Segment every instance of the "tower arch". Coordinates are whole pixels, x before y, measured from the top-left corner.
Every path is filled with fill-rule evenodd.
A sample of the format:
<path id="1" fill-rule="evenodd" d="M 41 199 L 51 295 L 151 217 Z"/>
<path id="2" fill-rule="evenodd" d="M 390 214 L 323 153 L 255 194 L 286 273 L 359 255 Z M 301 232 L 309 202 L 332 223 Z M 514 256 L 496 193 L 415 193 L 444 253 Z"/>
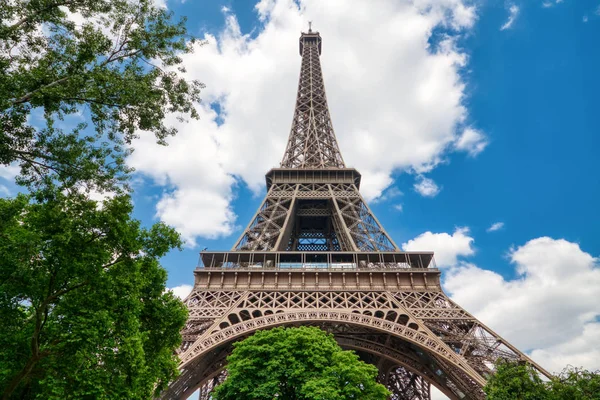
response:
<path id="1" fill-rule="evenodd" d="M 286 311 L 279 313 L 273 313 L 253 320 L 243 321 L 235 325 L 211 333 L 198 340 L 203 344 L 201 351 L 191 351 L 181 356 L 186 361 L 179 366 L 183 373 L 180 380 L 181 386 L 171 386 L 169 391 L 162 398 L 186 398 L 199 389 L 208 394 L 214 381 L 225 368 L 224 357 L 231 352 L 231 344 L 261 330 L 282 326 L 290 327 L 304 325 L 313 325 L 331 333 L 343 349 L 368 353 L 385 362 L 377 366 L 383 378 L 391 381 L 389 369 L 398 367 L 403 369 L 403 377 L 408 373 L 421 378 L 424 383 L 435 386 L 452 399 L 460 399 L 466 392 L 473 398 L 483 398 L 480 383 L 483 379 L 466 363 L 459 364 L 461 359 L 440 349 L 445 345 L 437 341 L 435 336 L 375 317 L 344 311 Z M 382 334 L 386 336 L 384 341 L 371 338 Z M 444 363 L 439 363 L 438 359 L 443 359 Z M 418 399 L 427 397 L 412 397 Z"/>

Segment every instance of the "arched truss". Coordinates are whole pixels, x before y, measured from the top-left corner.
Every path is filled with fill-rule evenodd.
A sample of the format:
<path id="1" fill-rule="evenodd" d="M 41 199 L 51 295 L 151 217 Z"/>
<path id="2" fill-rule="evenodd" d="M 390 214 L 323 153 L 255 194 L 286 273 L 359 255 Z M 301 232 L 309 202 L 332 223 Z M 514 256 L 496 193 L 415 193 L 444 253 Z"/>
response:
<path id="1" fill-rule="evenodd" d="M 418 324 L 411 322 L 408 326 L 376 317 L 348 311 L 335 310 L 313 311 L 283 311 L 259 317 L 252 316 L 247 320 L 223 327 L 198 340 L 190 350 L 182 355 L 182 368 L 190 363 L 197 355 L 211 350 L 225 343 L 252 332 L 277 326 L 297 323 L 318 321 L 344 323 L 371 328 L 392 334 L 423 348 L 422 349 L 442 358 L 451 365 L 470 375 L 478 383 L 485 384 L 485 380 L 461 358 L 447 348 L 444 343 L 437 338 L 426 333 L 418 330 Z"/>
<path id="2" fill-rule="evenodd" d="M 365 353 L 371 356 L 367 361 L 377 366 L 380 371 L 380 379 L 393 393 L 392 399 L 405 400 L 429 400 L 429 384 L 434 385 L 451 399 L 459 399 L 463 398 L 484 399 L 480 386 L 465 373 L 457 372 L 426 352 L 423 352 L 421 347 L 381 330 L 339 321 L 319 321 L 314 320 L 295 320 L 282 324 L 291 326 L 304 325 L 313 325 L 332 333 L 342 348 L 356 351 L 358 354 Z M 205 351 L 182 368 L 182 375 L 178 381 L 177 387 L 172 387 L 162 398 L 185 399 L 197 390 L 200 390 L 200 400 L 209 399 L 211 390 L 224 379 L 225 358 L 232 350 L 231 342 L 253 334 L 253 330 L 231 338 L 229 341 L 215 349 Z"/>
<path id="3" fill-rule="evenodd" d="M 185 301 L 190 312 L 189 320 L 183 331 L 183 343 L 179 352 L 183 374 L 170 388 L 166 398 L 181 398 L 182 393 L 204 379 L 197 366 L 201 359 L 202 364 L 218 362 L 213 353 L 225 345 L 250 334 L 254 331 L 280 325 L 315 325 L 324 324 L 338 339 L 345 334 L 339 328 L 349 326 L 387 335 L 387 341 L 373 340 L 371 346 L 378 346 L 375 351 L 383 357 L 388 352 L 401 347 L 403 343 L 411 343 L 424 357 L 414 359 L 422 365 L 429 365 L 438 377 L 443 376 L 436 386 L 446 387 L 459 398 L 480 398 L 481 388 L 485 383 L 484 377 L 489 376 L 494 361 L 500 358 L 530 362 L 543 374 L 549 375 L 542 369 L 488 328 L 453 302 L 441 290 L 383 291 L 343 291 L 275 290 L 250 291 L 240 290 L 209 290 L 196 288 Z"/>
<path id="4" fill-rule="evenodd" d="M 381 311 L 367 311 L 368 316 L 360 312 L 345 310 L 264 310 L 264 315 L 253 310 L 237 309 L 211 324 L 215 329 L 208 330 L 196 342 L 180 355 L 182 375 L 174 385 L 164 394 L 164 398 L 184 398 L 213 376 L 215 372 L 200 371 L 199 365 L 217 368 L 223 365 L 227 346 L 234 341 L 249 335 L 258 330 L 284 325 L 307 325 L 324 324 L 335 327 L 334 334 L 344 341 L 344 332 L 339 331 L 340 327 L 353 327 L 389 336 L 392 343 L 360 342 L 361 350 L 370 352 L 389 360 L 423 377 L 453 398 L 460 398 L 464 395 L 474 399 L 482 398 L 481 389 L 485 381 L 465 360 L 448 349 L 444 343 L 407 315 L 398 310 L 385 313 Z M 401 357 L 401 353 L 393 349 L 399 347 L 401 343 L 409 343 L 412 349 L 412 358 Z M 417 367 L 424 365 L 436 369 L 428 372 Z M 348 342 L 343 346 L 351 348 Z M 244 303 L 241 298 L 237 303 Z M 439 379 L 434 379 L 436 374 Z"/>
<path id="5" fill-rule="evenodd" d="M 201 334 L 195 333 L 195 342 L 185 346 L 180 356 L 183 367 L 199 355 L 221 344 L 246 333 L 274 326 L 300 322 L 309 323 L 317 321 L 347 323 L 383 331 L 402 338 L 419 346 L 469 374 L 479 385 L 485 385 L 485 380 L 468 362 L 449 347 L 426 327 L 420 319 L 414 317 L 396 298 L 385 292 L 321 292 L 295 291 L 262 291 L 260 292 L 237 292 L 220 301 L 221 318 L 211 318 L 212 324 L 210 328 Z M 206 299 L 210 295 L 212 301 L 223 292 L 203 292 L 197 297 Z M 190 300 L 195 296 L 191 295 L 187 302 L 189 308 L 194 308 Z"/>

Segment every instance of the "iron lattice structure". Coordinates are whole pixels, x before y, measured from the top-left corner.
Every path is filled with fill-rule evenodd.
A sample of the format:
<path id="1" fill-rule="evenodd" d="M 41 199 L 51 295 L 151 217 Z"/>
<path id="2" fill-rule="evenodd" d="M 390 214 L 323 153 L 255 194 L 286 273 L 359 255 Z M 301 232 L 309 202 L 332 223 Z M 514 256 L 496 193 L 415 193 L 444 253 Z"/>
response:
<path id="1" fill-rule="evenodd" d="M 346 168 L 337 144 L 328 109 L 320 63 L 321 35 L 310 31 L 300 36 L 301 69 L 295 112 L 288 143 L 280 168 L 273 169 L 266 174 L 267 194 L 254 217 L 230 252 L 201 252 L 201 266 L 195 270 L 195 287 L 185 301 L 189 310 L 189 319 L 183 331 L 183 343 L 179 351 L 181 376 L 161 395 L 165 399 L 182 399 L 200 389 L 200 399 L 209 399 L 212 389 L 225 378 L 225 359 L 232 349 L 232 343 L 250 335 L 257 330 L 278 326 L 314 325 L 331 332 L 342 347 L 356 351 L 364 360 L 378 366 L 379 380 L 391 390 L 393 399 L 412 400 L 430 399 L 430 386 L 434 385 L 451 399 L 485 399 L 482 388 L 493 371 L 493 365 L 498 359 L 517 360 L 530 363 L 544 375 L 551 376 L 521 352 L 447 297 L 441 289 L 440 272 L 436 267 L 431 252 L 401 252 L 385 231 L 359 193 L 360 174 L 352 168 Z"/>

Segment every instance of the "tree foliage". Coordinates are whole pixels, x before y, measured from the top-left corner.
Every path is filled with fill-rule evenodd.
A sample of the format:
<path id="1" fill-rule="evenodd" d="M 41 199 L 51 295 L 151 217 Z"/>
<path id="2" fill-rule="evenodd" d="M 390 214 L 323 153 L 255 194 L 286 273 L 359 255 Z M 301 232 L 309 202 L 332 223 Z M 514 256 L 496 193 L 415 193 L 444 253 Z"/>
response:
<path id="1" fill-rule="evenodd" d="M 17 179 L 30 193 L 13 199 L 0 199 L 0 378 L 1 398 L 80 399 L 149 398 L 177 374 L 177 360 L 173 352 L 180 342 L 180 330 L 187 318 L 184 305 L 170 293 L 165 293 L 166 273 L 157 260 L 172 248 L 180 246 L 180 238 L 171 228 L 159 223 L 146 230 L 132 216 L 131 198 L 123 194 L 129 171 L 124 161 L 138 132 L 152 132 L 160 144 L 176 130 L 165 122 L 168 114 L 198 118 L 194 105 L 199 99 L 201 83 L 186 80 L 181 55 L 191 51 L 195 40 L 187 36 L 184 20 L 174 21 L 171 12 L 155 6 L 153 0 L 6 0 L 0 8 L 0 167 L 18 164 L 21 172 Z M 117 195 L 100 206 L 86 196 L 89 190 L 115 191 Z"/>
<path id="2" fill-rule="evenodd" d="M 176 130 L 164 124 L 166 113 L 198 117 L 193 104 L 199 100 L 200 82 L 184 80 L 181 54 L 192 50 L 194 39 L 186 36 L 185 19 L 174 23 L 171 12 L 155 6 L 152 0 L 7 0 L 0 6 L 0 165 L 18 163 L 21 167 L 20 183 L 33 187 L 43 186 L 49 181 L 59 182 L 66 187 L 78 185 L 103 189 L 114 189 L 127 171 L 123 159 L 127 152 L 126 146 L 140 130 L 153 132 L 161 143 Z M 78 115 L 91 122 L 90 130 L 87 123 L 64 124 L 65 117 Z"/>
<path id="3" fill-rule="evenodd" d="M 289 400 L 342 400 L 346 399 L 379 400 L 387 399 L 390 393 L 383 385 L 376 383 L 377 368 L 363 362 L 353 352 L 343 351 L 335 341 L 332 335 L 313 327 L 300 327 L 298 328 L 277 328 L 265 331 L 260 331 L 244 340 L 234 344 L 234 349 L 228 360 L 226 380 L 215 389 L 214 397 L 218 400 L 254 400 L 279 398 Z"/>
<path id="4" fill-rule="evenodd" d="M 489 380 L 484 390 L 488 396 L 488 400 L 512 400 L 516 399 L 529 400 L 540 400 L 546 398 L 547 389 L 537 372 L 528 364 L 516 364 L 504 362 L 497 363 L 496 372 Z"/>
<path id="5" fill-rule="evenodd" d="M 570 367 L 565 369 L 562 373 L 548 381 L 543 381 L 535 370 L 529 364 L 501 362 L 497 365 L 497 371 L 489 380 L 484 390 L 490 400 L 600 400 L 600 373 Z"/>
<path id="6" fill-rule="evenodd" d="M 160 222 L 149 229 L 142 228 L 139 221 L 131 219 L 132 205 L 128 196 L 122 195 L 105 201 L 102 207 L 78 191 L 70 193 L 46 190 L 42 202 L 32 196 L 19 195 L 16 199 L 0 199 L 0 333 L 0 386 L 3 398 L 72 399 L 148 399 L 176 375 L 177 359 L 173 351 L 180 343 L 180 333 L 187 316 L 184 305 L 169 292 L 165 292 L 166 273 L 157 260 L 171 249 L 180 245 L 179 235 Z"/>

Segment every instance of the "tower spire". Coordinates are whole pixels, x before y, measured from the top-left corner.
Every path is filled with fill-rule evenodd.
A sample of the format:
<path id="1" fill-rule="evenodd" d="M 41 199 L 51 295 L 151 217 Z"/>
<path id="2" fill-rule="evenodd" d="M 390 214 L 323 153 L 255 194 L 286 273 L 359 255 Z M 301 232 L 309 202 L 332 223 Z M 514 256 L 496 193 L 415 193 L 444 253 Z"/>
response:
<path id="1" fill-rule="evenodd" d="M 302 59 L 295 110 L 287 146 L 281 164 L 281 168 L 302 168 L 311 169 L 334 168 L 346 168 L 336 140 L 328 108 L 320 61 L 322 42 L 319 32 L 312 32 L 312 20 L 307 33 L 302 33 L 299 42 L 300 53 Z"/>

